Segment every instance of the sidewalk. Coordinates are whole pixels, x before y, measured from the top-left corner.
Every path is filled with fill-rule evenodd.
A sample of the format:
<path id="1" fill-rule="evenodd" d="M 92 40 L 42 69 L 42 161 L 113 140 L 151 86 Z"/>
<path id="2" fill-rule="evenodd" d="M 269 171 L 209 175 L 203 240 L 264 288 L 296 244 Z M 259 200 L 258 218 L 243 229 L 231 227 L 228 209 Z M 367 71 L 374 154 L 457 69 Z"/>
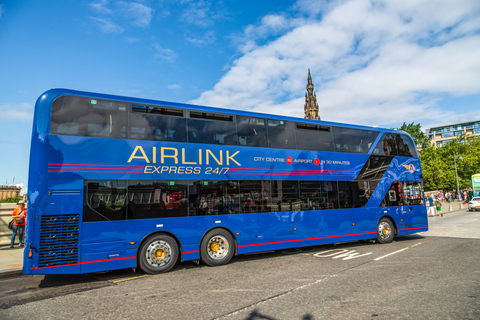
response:
<path id="1" fill-rule="evenodd" d="M 8 246 L 4 246 L 0 247 L 0 278 L 4 278 L 18 276 L 22 275 L 23 273 L 22 269 L 23 265 L 23 256 L 24 248 L 20 248 L 17 244 L 13 249 Z"/>

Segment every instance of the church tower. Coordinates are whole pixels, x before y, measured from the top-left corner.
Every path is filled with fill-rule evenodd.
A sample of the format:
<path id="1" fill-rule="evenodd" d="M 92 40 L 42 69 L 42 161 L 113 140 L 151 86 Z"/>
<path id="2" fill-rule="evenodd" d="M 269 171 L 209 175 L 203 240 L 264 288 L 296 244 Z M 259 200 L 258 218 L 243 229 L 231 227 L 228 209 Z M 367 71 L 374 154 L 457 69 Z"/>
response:
<path id="1" fill-rule="evenodd" d="M 316 95 L 317 94 L 313 93 L 314 87 L 311 77 L 310 73 L 310 69 L 308 69 L 308 82 L 306 87 L 307 91 L 305 95 L 305 107 L 304 105 L 305 118 L 308 119 L 320 120 L 319 113 L 319 107 L 316 99 Z"/>

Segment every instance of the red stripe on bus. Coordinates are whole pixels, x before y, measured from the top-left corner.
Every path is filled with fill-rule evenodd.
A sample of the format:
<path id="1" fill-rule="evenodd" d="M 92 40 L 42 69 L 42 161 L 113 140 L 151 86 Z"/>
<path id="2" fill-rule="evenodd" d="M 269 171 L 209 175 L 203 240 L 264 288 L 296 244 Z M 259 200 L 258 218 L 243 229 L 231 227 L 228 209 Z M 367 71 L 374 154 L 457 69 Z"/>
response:
<path id="1" fill-rule="evenodd" d="M 145 167 L 142 165 L 119 165 L 101 164 L 74 164 L 56 163 L 49 163 L 49 165 L 53 165 L 70 166 L 107 166 L 111 166 L 128 167 Z"/>
<path id="2" fill-rule="evenodd" d="M 262 175 L 266 174 L 277 175 L 295 175 L 320 176 L 353 176 L 356 174 L 346 174 L 326 173 L 285 173 L 265 172 L 252 173 L 250 172 L 237 172 L 239 173 L 229 171 L 225 174 L 230 175 L 242 175 L 240 174 L 249 175 Z"/>
<path id="3" fill-rule="evenodd" d="M 240 245 L 238 248 L 244 247 L 255 246 L 265 245 L 283 243 L 305 241 L 315 240 L 333 238 L 340 237 L 344 237 L 360 235 L 371 234 L 375 234 L 378 232 L 368 232 L 364 233 L 349 234 L 343 235 L 336 235 L 332 236 L 320 237 L 311 238 L 301 239 L 288 240 L 271 242 L 255 244 Z"/>
<path id="4" fill-rule="evenodd" d="M 290 168 L 286 169 L 266 168 L 240 168 L 236 167 L 234 168 L 230 168 L 230 170 L 245 170 L 249 171 L 258 170 L 275 170 L 279 171 L 292 170 L 309 171 L 328 172 L 332 171 L 333 172 L 352 172 L 354 173 L 358 171 L 354 170 L 333 170 L 313 169 L 300 169 Z"/>
<path id="5" fill-rule="evenodd" d="M 62 267 L 78 265 L 94 263 L 105 262 L 110 261 L 114 261 L 128 259 L 132 259 L 136 258 L 136 256 L 133 256 L 129 257 L 124 257 L 109 259 L 98 260 L 81 262 L 76 263 L 72 264 L 58 265 L 54 266 L 38 267 L 32 268 L 35 269 L 40 269 L 51 268 Z"/>
<path id="6" fill-rule="evenodd" d="M 412 230 L 421 229 L 425 229 L 429 227 L 425 226 L 424 227 L 420 227 L 410 228 L 399 229 L 398 231 Z"/>
<path id="7" fill-rule="evenodd" d="M 51 165 L 47 168 L 52 169 L 69 169 L 67 170 L 74 169 L 95 170 L 138 170 L 143 170 L 143 167 L 139 168 L 115 168 L 96 167 L 91 167 L 87 168 L 80 166 L 81 167 L 75 166 L 77 167 L 69 166 L 68 167 L 62 166 L 51 166 Z"/>
<path id="8" fill-rule="evenodd" d="M 65 172 L 70 172 L 74 173 L 81 172 L 100 173 L 141 173 L 144 171 L 96 171 L 88 170 L 90 171 L 80 170 L 71 171 L 67 170 L 48 170 L 48 172 L 56 173 Z"/>
<path id="9" fill-rule="evenodd" d="M 87 172 L 95 172 L 101 170 L 109 172 L 127 171 L 132 172 L 143 172 L 143 169 L 130 169 L 124 168 L 126 169 L 119 169 L 97 168 L 92 169 L 80 168 L 55 168 L 49 167 L 48 170 L 52 172 L 72 172 L 76 171 Z"/>
<path id="10" fill-rule="evenodd" d="M 193 250 L 191 251 L 184 251 L 183 254 L 194 253 L 196 253 L 200 251 L 198 250 Z"/>
<path id="11" fill-rule="evenodd" d="M 236 171 L 240 172 L 247 171 L 263 171 L 267 170 L 272 171 L 302 171 L 315 173 L 316 172 L 320 173 L 324 172 L 347 173 L 353 174 L 357 173 L 357 171 L 349 170 L 323 170 L 303 169 L 282 169 L 262 168 L 254 168 L 250 169 L 244 168 L 230 168 L 229 171 Z"/>

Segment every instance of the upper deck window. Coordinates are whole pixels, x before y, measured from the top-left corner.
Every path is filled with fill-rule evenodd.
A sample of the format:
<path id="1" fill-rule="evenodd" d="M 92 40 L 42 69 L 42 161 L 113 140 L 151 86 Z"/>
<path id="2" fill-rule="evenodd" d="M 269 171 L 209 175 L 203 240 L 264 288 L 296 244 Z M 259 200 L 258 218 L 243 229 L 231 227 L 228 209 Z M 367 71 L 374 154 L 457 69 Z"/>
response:
<path id="1" fill-rule="evenodd" d="M 407 135 L 403 134 L 397 134 L 397 141 L 399 156 L 413 157 L 417 157 L 417 153 L 416 148 L 413 141 Z"/>
<path id="2" fill-rule="evenodd" d="M 331 127 L 327 126 L 315 125 L 309 124 L 297 123 L 296 126 L 297 149 L 305 150 L 322 151 L 334 151 L 333 135 L 331 131 Z"/>
<path id="3" fill-rule="evenodd" d="M 215 120 L 224 121 L 228 121 L 232 122 L 233 121 L 233 117 L 232 115 L 228 115 L 212 113 L 197 112 L 191 111 L 190 114 L 190 118 L 204 119 Z"/>
<path id="4" fill-rule="evenodd" d="M 183 117 L 185 112 L 181 109 L 176 109 L 164 107 L 152 106 L 132 105 L 132 112 L 139 113 L 143 113 L 158 114 L 174 116 Z"/>
<path id="5" fill-rule="evenodd" d="M 188 118 L 188 142 L 195 143 L 216 144 L 233 145 L 237 145 L 236 123 L 233 120 L 233 116 L 213 113 L 190 112 L 190 118 Z"/>
<path id="6" fill-rule="evenodd" d="M 397 156 L 418 157 L 417 152 L 415 146 L 413 142 L 407 135 L 387 132 L 383 134 L 375 148 L 372 154 L 379 155 L 393 156 Z"/>
<path id="7" fill-rule="evenodd" d="M 132 105 L 132 112 L 129 119 L 129 138 L 134 139 L 156 140 L 163 141 L 167 141 L 186 142 L 186 120 L 184 117 L 184 110 L 163 107 L 159 107 L 136 105 Z"/>
<path id="8" fill-rule="evenodd" d="M 249 117 L 245 116 L 237 116 L 237 128 L 238 132 L 239 144 L 245 146 L 264 147 L 268 147 L 267 132 L 266 119 L 262 118 Z"/>
<path id="9" fill-rule="evenodd" d="M 376 131 L 337 127 L 333 127 L 333 131 L 335 144 L 335 152 L 361 153 L 366 154 L 368 152 L 378 136 L 378 132 Z"/>
<path id="10" fill-rule="evenodd" d="M 378 131 L 331 126 L 318 124 L 269 119 L 258 117 L 189 110 L 174 107 L 147 105 L 74 96 L 61 96 L 53 102 L 52 107 L 50 132 L 54 134 L 99 137 L 122 138 L 145 140 L 245 146 L 305 150 L 324 152 L 368 153 L 378 135 Z M 410 139 L 389 132 L 389 136 L 381 141 L 384 145 L 377 147 L 374 154 L 389 155 L 404 155 L 416 156 L 416 151 L 412 148 Z"/>
<path id="11" fill-rule="evenodd" d="M 88 136 L 118 138 L 126 138 L 127 108 L 127 103 L 70 96 L 61 96 L 54 101 L 52 105 L 50 133 L 54 134 Z"/>
<path id="12" fill-rule="evenodd" d="M 375 148 L 372 154 L 379 155 L 394 156 L 398 155 L 396 139 L 396 135 L 397 134 L 388 132 L 383 134 Z"/>
<path id="13" fill-rule="evenodd" d="M 293 122 L 280 120 L 271 120 L 267 120 L 268 130 L 268 146 L 272 148 L 276 148 L 295 149 L 296 145 L 295 140 L 295 125 Z"/>

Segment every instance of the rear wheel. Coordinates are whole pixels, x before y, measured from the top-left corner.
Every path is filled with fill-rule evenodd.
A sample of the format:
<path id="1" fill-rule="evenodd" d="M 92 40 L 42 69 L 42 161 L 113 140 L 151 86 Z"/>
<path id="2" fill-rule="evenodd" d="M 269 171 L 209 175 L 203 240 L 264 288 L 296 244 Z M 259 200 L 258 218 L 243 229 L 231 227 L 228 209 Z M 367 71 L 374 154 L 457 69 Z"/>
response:
<path id="1" fill-rule="evenodd" d="M 200 249 L 201 256 L 201 260 L 206 264 L 210 266 L 217 266 L 226 264 L 230 261 L 234 254 L 235 249 L 234 246 L 234 240 L 231 234 L 227 231 L 223 229 L 214 229 L 207 233 L 202 241 Z"/>
<path id="2" fill-rule="evenodd" d="M 377 238 L 378 242 L 383 243 L 391 243 L 395 235 L 395 228 L 392 222 L 389 218 L 385 218 L 380 219 L 380 220 L 377 226 Z"/>
<path id="3" fill-rule="evenodd" d="M 160 273 L 169 271 L 175 264 L 178 258 L 179 252 L 177 242 L 170 236 L 162 234 L 158 235 L 152 235 L 144 242 L 139 252 L 139 256 L 138 256 L 140 268 L 147 273 L 152 274 Z"/>

